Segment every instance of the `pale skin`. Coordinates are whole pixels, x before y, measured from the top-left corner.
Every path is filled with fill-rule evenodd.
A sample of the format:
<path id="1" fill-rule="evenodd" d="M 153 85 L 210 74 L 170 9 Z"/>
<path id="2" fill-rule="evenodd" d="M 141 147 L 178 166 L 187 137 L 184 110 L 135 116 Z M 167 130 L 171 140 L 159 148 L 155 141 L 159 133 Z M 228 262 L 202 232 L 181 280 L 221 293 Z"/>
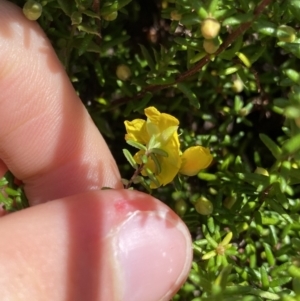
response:
<path id="1" fill-rule="evenodd" d="M 106 144 L 79 99 L 45 35 L 36 23 L 26 19 L 19 8 L 8 2 L 0 0 L 0 177 L 9 169 L 19 179 L 23 181 L 30 208 L 0 217 L 0 288 L 2 301 L 22 300 L 89 301 L 105 300 L 116 301 L 148 301 L 169 300 L 180 287 L 187 277 L 192 259 L 191 240 L 188 230 L 180 219 L 165 205 L 148 195 L 123 189 L 118 168 Z M 114 188 L 111 190 L 101 190 L 103 186 Z"/>

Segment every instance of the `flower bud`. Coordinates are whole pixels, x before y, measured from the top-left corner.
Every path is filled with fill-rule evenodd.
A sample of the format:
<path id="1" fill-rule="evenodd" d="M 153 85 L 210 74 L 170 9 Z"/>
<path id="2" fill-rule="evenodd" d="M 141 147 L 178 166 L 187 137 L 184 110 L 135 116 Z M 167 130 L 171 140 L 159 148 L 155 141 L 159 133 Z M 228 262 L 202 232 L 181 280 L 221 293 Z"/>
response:
<path id="1" fill-rule="evenodd" d="M 213 39 L 218 36 L 220 29 L 221 25 L 220 24 L 216 19 L 212 18 L 206 18 L 201 24 L 201 32 L 204 38 L 208 40 L 211 39 Z"/>
<path id="2" fill-rule="evenodd" d="M 187 204 L 183 199 L 179 199 L 181 200 L 176 201 L 175 206 L 175 212 L 180 216 L 184 216 L 185 213 L 187 209 Z"/>
<path id="3" fill-rule="evenodd" d="M 296 38 L 296 33 L 295 29 L 289 26 L 285 25 L 282 25 L 278 27 L 277 32 L 277 38 L 280 40 L 278 41 L 290 43 L 294 41 Z"/>
<path id="4" fill-rule="evenodd" d="M 240 79 L 238 78 L 234 80 L 232 86 L 232 90 L 236 93 L 241 93 L 243 91 L 244 87 L 243 81 Z"/>
<path id="5" fill-rule="evenodd" d="M 126 65 L 125 64 L 122 64 L 118 65 L 116 72 L 117 77 L 121 80 L 124 81 L 128 80 L 131 76 L 131 72 L 130 68 Z"/>
<path id="6" fill-rule="evenodd" d="M 23 12 L 27 19 L 34 21 L 38 19 L 41 16 L 42 12 L 42 8 L 41 4 L 37 2 L 32 0 L 28 0 L 23 7 Z"/>
<path id="7" fill-rule="evenodd" d="M 195 206 L 196 211 L 200 214 L 205 215 L 210 215 L 213 211 L 213 206 L 212 202 L 207 199 L 206 197 L 202 196 L 197 201 L 194 206 Z"/>
<path id="8" fill-rule="evenodd" d="M 206 38 L 203 42 L 203 47 L 205 51 L 209 54 L 212 54 L 216 52 L 219 48 L 220 44 L 218 40 L 215 39 L 211 40 L 213 39 L 207 40 Z"/>
<path id="9" fill-rule="evenodd" d="M 112 21 L 116 19 L 118 15 L 118 11 L 115 11 L 111 13 L 103 16 L 102 18 L 107 21 Z"/>

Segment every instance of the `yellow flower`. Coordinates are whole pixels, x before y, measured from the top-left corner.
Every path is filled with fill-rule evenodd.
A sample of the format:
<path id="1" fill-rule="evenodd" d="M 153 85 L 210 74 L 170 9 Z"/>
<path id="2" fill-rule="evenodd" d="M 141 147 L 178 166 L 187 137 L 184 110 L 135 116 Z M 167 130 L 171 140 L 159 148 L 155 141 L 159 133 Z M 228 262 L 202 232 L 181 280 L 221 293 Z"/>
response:
<path id="1" fill-rule="evenodd" d="M 185 150 L 181 158 L 182 160 L 182 164 L 179 172 L 182 174 L 189 176 L 193 176 L 198 174 L 200 170 L 207 168 L 211 163 L 213 158 L 211 154 L 210 153 L 209 149 L 206 148 L 201 146 L 195 146 L 189 148 Z"/>
<path id="2" fill-rule="evenodd" d="M 167 157 L 157 154 L 155 155 L 160 166 L 160 171 L 157 170 L 155 163 L 149 155 L 145 167 L 142 171 L 142 175 L 146 176 L 147 174 L 146 169 L 148 168 L 156 177 L 160 185 L 165 185 L 171 182 L 179 172 L 186 175 L 195 175 L 202 169 L 207 167 L 212 162 L 212 157 L 208 149 L 200 146 L 192 147 L 188 149 L 182 154 L 180 150 L 180 144 L 177 131 L 178 130 L 179 122 L 174 116 L 164 113 L 160 113 L 155 107 L 149 107 L 145 109 L 145 115 L 147 116 L 147 120 L 137 119 L 130 121 L 125 121 L 126 132 L 125 139 L 134 141 L 146 146 L 147 151 L 143 150 L 138 151 L 134 156 L 134 158 L 138 164 L 142 164 L 142 157 L 146 154 L 148 156 L 152 149 L 160 149 L 166 152 L 168 155 Z M 159 186 L 152 181 L 150 185 L 151 188 L 156 188 Z"/>
<path id="3" fill-rule="evenodd" d="M 125 136 L 125 140 L 132 140 L 140 143 L 151 149 L 153 147 L 161 149 L 168 153 L 168 157 L 164 157 L 159 155 L 157 157 L 161 167 L 161 172 L 157 173 L 155 169 L 155 164 L 151 158 L 149 158 L 145 168 L 149 168 L 157 178 L 161 185 L 165 185 L 171 182 L 178 173 L 181 165 L 180 146 L 177 130 L 179 122 L 176 118 L 169 114 L 161 113 L 154 107 L 145 108 L 145 114 L 147 117 L 147 121 L 139 119 L 136 119 L 132 121 L 125 121 L 125 125 L 127 132 Z M 141 150 L 135 154 L 134 158 L 140 165 L 142 162 L 141 158 L 146 152 Z M 156 184 L 152 182 L 150 186 L 152 188 L 157 188 Z M 146 175 L 145 169 L 141 174 Z M 155 137 L 151 141 L 150 137 Z M 149 145 L 150 141 L 153 145 Z"/>

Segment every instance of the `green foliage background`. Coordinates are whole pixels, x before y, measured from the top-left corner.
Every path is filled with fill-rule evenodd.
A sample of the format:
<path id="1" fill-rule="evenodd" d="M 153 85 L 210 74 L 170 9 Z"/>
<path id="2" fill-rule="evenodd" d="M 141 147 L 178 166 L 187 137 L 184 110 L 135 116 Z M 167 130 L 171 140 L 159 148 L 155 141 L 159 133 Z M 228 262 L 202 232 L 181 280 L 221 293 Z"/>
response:
<path id="1" fill-rule="evenodd" d="M 182 146 L 186 147 L 199 144 L 209 147 L 214 157 L 214 162 L 207 170 L 192 178 L 184 179 L 180 191 L 172 184 L 152 192 L 180 214 L 190 230 L 194 241 L 194 262 L 189 278 L 173 300 L 252 300 L 300 300 L 300 220 L 299 216 L 300 166 L 300 38 L 298 33 L 300 17 L 300 2 L 296 0 L 263 1 L 231 0 L 115 0 L 50 0 L 40 2 L 43 7 L 42 15 L 38 21 L 51 41 L 67 71 L 75 88 L 110 147 L 124 178 L 130 178 L 133 171 L 123 155 L 125 129 L 123 121 L 143 117 L 143 109 L 147 106 L 155 106 L 159 111 L 171 114 L 180 120 Z M 222 24 L 219 37 L 223 42 L 215 55 L 209 56 L 204 53 L 200 24 L 208 16 L 215 17 Z M 4 202 L 8 210 L 16 210 L 23 206 L 24 196 L 12 183 L 12 178 L 7 177 L 0 181 L 1 189 L 9 193 L 9 199 L 0 193 L 0 201 Z M 193 206 L 205 197 L 214 205 L 213 213 L 207 216 L 199 214 Z M 118 80 L 115 69 L 121 64 L 127 64 L 133 76 L 127 81 Z M 231 245 L 219 244 L 229 231 L 233 233 Z M 288 25 L 295 29 L 294 35 L 281 30 L 279 25 Z M 254 172 L 258 166 L 266 169 L 269 175 Z M 170 19 L 173 11 L 181 15 L 180 21 Z M 21 8 L 25 1 L 15 1 Z M 117 19 L 108 21 L 114 15 L 117 11 Z"/>

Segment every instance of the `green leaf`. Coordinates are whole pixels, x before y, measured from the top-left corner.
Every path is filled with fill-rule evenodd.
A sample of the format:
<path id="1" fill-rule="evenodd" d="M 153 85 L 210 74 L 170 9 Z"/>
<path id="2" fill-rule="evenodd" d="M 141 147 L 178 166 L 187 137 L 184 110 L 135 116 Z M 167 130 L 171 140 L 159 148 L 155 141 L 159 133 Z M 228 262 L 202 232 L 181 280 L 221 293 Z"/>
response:
<path id="1" fill-rule="evenodd" d="M 57 0 L 57 2 L 63 11 L 66 15 L 71 16 L 73 9 L 74 8 L 72 8 L 74 4 L 73 5 L 72 1 L 66 0 Z"/>
<path id="2" fill-rule="evenodd" d="M 228 26 L 239 25 L 239 24 L 251 21 L 253 18 L 253 14 L 251 13 L 244 13 L 242 14 L 235 14 L 234 16 L 227 18 L 222 22 L 222 26 Z"/>
<path id="3" fill-rule="evenodd" d="M 269 177 L 260 174 L 254 173 L 236 173 L 237 177 L 242 180 L 254 186 L 255 187 L 262 185 L 264 189 L 266 187 L 270 184 L 270 180 Z"/>
<path id="4" fill-rule="evenodd" d="M 300 4 L 299 0 L 291 0 L 287 3 L 289 3 L 289 6 L 290 10 L 294 16 L 299 22 L 300 20 Z"/>
<path id="5" fill-rule="evenodd" d="M 200 104 L 197 97 L 195 93 L 193 93 L 189 87 L 184 83 L 179 83 L 178 82 L 177 87 L 181 92 L 185 94 L 185 95 L 189 100 L 191 105 L 197 108 L 198 109 L 200 108 Z"/>
<path id="6" fill-rule="evenodd" d="M 145 168 L 146 173 L 149 178 L 155 185 L 159 187 L 160 185 L 160 183 L 156 177 L 149 168 Z"/>
<path id="7" fill-rule="evenodd" d="M 98 28 L 89 26 L 90 25 L 81 24 L 77 26 L 77 29 L 80 31 L 85 32 L 89 34 L 96 35 L 100 37 L 100 32 L 99 34 Z"/>
<path id="8" fill-rule="evenodd" d="M 243 37 L 242 35 L 238 37 L 230 48 L 226 49 L 225 51 L 220 54 L 219 53 L 219 58 L 220 57 L 227 60 L 232 60 L 236 54 L 236 52 L 240 51 L 241 48 L 243 44 Z"/>
<path id="9" fill-rule="evenodd" d="M 270 36 L 276 37 L 277 29 L 277 25 L 271 22 L 261 19 L 259 19 L 253 23 L 253 26 L 254 30 L 261 34 L 265 35 Z"/>
<path id="10" fill-rule="evenodd" d="M 143 100 L 137 101 L 134 103 L 134 107 L 133 111 L 136 112 L 144 109 L 147 105 L 153 96 L 153 94 L 149 92 L 147 92 L 143 98 L 141 99 Z"/>
<path id="11" fill-rule="evenodd" d="M 146 60 L 149 67 L 153 72 L 155 69 L 155 64 L 153 59 L 146 47 L 140 44 L 138 45 L 140 46 L 144 59 Z"/>
<path id="12" fill-rule="evenodd" d="M 130 39 L 130 37 L 129 35 L 125 35 L 123 36 L 117 37 L 109 41 L 105 42 L 104 41 L 101 45 L 101 52 L 104 53 L 109 50 L 109 49 L 118 45 L 122 44 L 129 39 Z"/>
<path id="13" fill-rule="evenodd" d="M 161 167 L 160 163 L 157 158 L 155 154 L 151 153 L 150 156 L 153 161 L 155 164 L 155 174 L 157 175 L 161 173 Z"/>
<path id="14" fill-rule="evenodd" d="M 212 14 L 210 15 L 214 16 L 214 14 L 218 6 L 218 4 L 219 0 L 211 0 L 209 4 L 208 10 L 209 14 Z"/>
<path id="15" fill-rule="evenodd" d="M 141 150 L 145 150 L 145 151 L 147 150 L 146 146 L 145 146 L 140 143 L 136 141 L 130 140 L 126 140 L 126 143 L 136 148 Z"/>
<path id="16" fill-rule="evenodd" d="M 151 148 L 149 151 L 152 153 L 159 155 L 163 157 L 168 157 L 168 153 L 162 149 L 158 148 Z"/>
<path id="17" fill-rule="evenodd" d="M 131 154 L 127 149 L 124 149 L 122 150 L 125 157 L 130 164 L 134 169 L 137 169 L 138 167 L 138 165 L 135 160 Z"/>
<path id="18" fill-rule="evenodd" d="M 100 19 L 100 16 L 96 13 L 92 11 L 88 10 L 84 10 L 83 12 L 82 10 L 82 14 L 84 14 L 92 18 Z"/>
<path id="19" fill-rule="evenodd" d="M 295 136 L 291 138 L 284 143 L 282 147 L 283 154 L 285 155 L 290 154 L 294 154 L 300 150 L 300 133 Z"/>
<path id="20" fill-rule="evenodd" d="M 259 134 L 259 137 L 261 140 L 270 151 L 275 158 L 278 159 L 279 159 L 282 153 L 282 151 L 280 147 L 272 140 L 266 135 L 264 134 Z"/>
<path id="21" fill-rule="evenodd" d="M 180 22 L 182 24 L 185 26 L 187 26 L 196 25 L 201 23 L 201 21 L 198 15 L 194 12 L 190 13 L 183 14 L 181 19 Z"/>
<path id="22" fill-rule="evenodd" d="M 198 51 L 203 49 L 203 41 L 199 39 L 192 38 L 188 38 L 176 37 L 175 39 L 174 37 L 174 42 L 175 42 L 180 45 L 185 46 L 188 48 L 194 49 L 194 50 Z"/>
<path id="23" fill-rule="evenodd" d="M 175 78 L 170 76 L 171 77 L 160 77 L 152 78 L 147 80 L 146 83 L 150 85 L 170 85 L 174 83 L 175 82 Z"/>
<path id="24" fill-rule="evenodd" d="M 300 58 L 300 45 L 299 40 L 296 42 L 292 43 L 278 42 L 277 45 L 284 49 L 286 52 L 291 53 L 298 58 Z"/>

